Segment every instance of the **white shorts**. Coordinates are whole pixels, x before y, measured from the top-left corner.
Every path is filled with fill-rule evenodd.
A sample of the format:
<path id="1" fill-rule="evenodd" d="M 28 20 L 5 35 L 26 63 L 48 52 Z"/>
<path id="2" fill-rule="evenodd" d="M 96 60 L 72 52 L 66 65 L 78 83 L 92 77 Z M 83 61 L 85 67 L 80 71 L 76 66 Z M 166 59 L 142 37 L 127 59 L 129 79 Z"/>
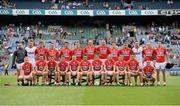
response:
<path id="1" fill-rule="evenodd" d="M 29 59 L 29 61 L 32 65 L 34 68 L 36 65 L 35 59 Z"/>
<path id="2" fill-rule="evenodd" d="M 69 64 L 71 61 L 65 61 Z"/>
<path id="3" fill-rule="evenodd" d="M 93 59 L 89 60 L 88 60 L 91 64 L 93 61 Z"/>
<path id="4" fill-rule="evenodd" d="M 152 61 L 150 61 L 151 66 L 155 67 L 154 66 L 154 62 Z M 147 61 L 145 61 L 143 65 L 144 68 L 147 64 Z"/>
<path id="5" fill-rule="evenodd" d="M 77 74 L 77 72 L 73 72 L 72 70 L 71 75 L 76 76 Z"/>
<path id="6" fill-rule="evenodd" d="M 82 75 L 88 75 L 89 72 L 88 71 L 84 71 L 83 70 Z"/>
<path id="7" fill-rule="evenodd" d="M 32 74 L 28 75 L 26 75 L 23 77 L 22 75 L 17 78 L 24 79 L 29 79 L 31 77 L 32 79 Z"/>
<path id="8" fill-rule="evenodd" d="M 103 63 L 108 59 L 101 59 L 99 60 L 103 62 Z"/>
<path id="9" fill-rule="evenodd" d="M 158 70 L 164 70 L 166 65 L 166 62 L 158 63 L 156 61 L 155 66 L 155 68 Z"/>
<path id="10" fill-rule="evenodd" d="M 16 68 L 20 70 L 22 69 L 22 67 L 23 63 L 16 63 Z"/>
<path id="11" fill-rule="evenodd" d="M 117 72 L 117 74 L 121 75 L 125 75 L 126 72 Z"/>
<path id="12" fill-rule="evenodd" d="M 113 71 L 107 71 L 107 75 L 113 76 L 111 75 L 113 75 Z"/>
<path id="13" fill-rule="evenodd" d="M 101 74 L 101 72 L 99 71 L 95 71 L 94 74 L 96 76 L 100 76 Z"/>
<path id="14" fill-rule="evenodd" d="M 143 67 L 143 65 L 142 61 L 139 61 L 139 68 L 142 69 Z"/>

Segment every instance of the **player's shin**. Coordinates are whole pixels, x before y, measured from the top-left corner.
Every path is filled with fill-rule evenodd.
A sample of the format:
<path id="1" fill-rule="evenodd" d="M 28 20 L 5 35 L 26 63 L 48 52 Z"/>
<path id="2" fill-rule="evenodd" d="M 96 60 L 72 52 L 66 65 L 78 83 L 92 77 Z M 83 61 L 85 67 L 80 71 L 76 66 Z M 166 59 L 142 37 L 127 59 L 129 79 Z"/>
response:
<path id="1" fill-rule="evenodd" d="M 165 70 L 162 71 L 163 77 L 163 84 L 165 87 L 166 83 L 166 74 Z"/>
<path id="2" fill-rule="evenodd" d="M 112 79 L 113 83 L 115 83 L 116 79 L 116 74 L 117 73 L 113 72 Z"/>
<path id="3" fill-rule="evenodd" d="M 77 72 L 77 83 L 81 84 L 80 83 L 82 82 L 82 73 L 81 72 Z"/>
<path id="4" fill-rule="evenodd" d="M 143 79 L 142 72 L 139 72 L 140 84 L 142 87 L 143 85 Z"/>
<path id="5" fill-rule="evenodd" d="M 42 81 L 43 86 L 44 85 L 46 80 L 46 74 L 47 73 L 43 72 Z"/>
<path id="6" fill-rule="evenodd" d="M 49 85 L 50 79 L 49 81 L 48 72 L 45 73 L 46 84 Z"/>
<path id="7" fill-rule="evenodd" d="M 137 86 L 137 77 L 139 76 L 135 75 L 134 76 L 135 86 Z"/>
<path id="8" fill-rule="evenodd" d="M 119 85 L 119 73 L 117 71 L 115 75 L 116 77 L 116 81 Z"/>
<path id="9" fill-rule="evenodd" d="M 126 72 L 124 75 L 124 84 L 127 85 L 128 81 L 128 77 L 127 79 L 128 76 Z"/>
<path id="10" fill-rule="evenodd" d="M 143 78 L 143 84 L 146 85 L 146 78 Z"/>
<path id="11" fill-rule="evenodd" d="M 154 85 L 155 81 L 155 78 L 152 78 L 151 80 L 151 84 Z"/>
<path id="12" fill-rule="evenodd" d="M 20 81 L 18 79 L 20 75 L 20 71 L 21 70 L 17 69 L 17 85 L 18 83 L 18 86 Z"/>
<path id="13" fill-rule="evenodd" d="M 129 85 L 132 86 L 132 82 L 130 73 L 126 74 L 128 75 Z"/>
<path id="14" fill-rule="evenodd" d="M 32 72 L 32 84 L 35 85 L 36 83 L 36 76 L 35 72 Z"/>
<path id="15" fill-rule="evenodd" d="M 71 80 L 71 73 L 69 71 L 67 77 L 69 85 L 71 85 L 72 81 Z"/>
<path id="16" fill-rule="evenodd" d="M 93 79 L 92 72 L 89 72 L 88 76 L 89 82 L 88 80 L 90 86 L 91 85 L 93 84 Z"/>
<path id="17" fill-rule="evenodd" d="M 104 78 L 103 77 L 103 82 L 106 86 L 107 82 L 107 72 L 104 72 L 103 74 Z"/>
<path id="18" fill-rule="evenodd" d="M 157 76 L 156 74 L 157 80 L 157 85 L 160 85 L 160 78 L 159 73 L 160 75 L 160 70 L 156 70 Z"/>

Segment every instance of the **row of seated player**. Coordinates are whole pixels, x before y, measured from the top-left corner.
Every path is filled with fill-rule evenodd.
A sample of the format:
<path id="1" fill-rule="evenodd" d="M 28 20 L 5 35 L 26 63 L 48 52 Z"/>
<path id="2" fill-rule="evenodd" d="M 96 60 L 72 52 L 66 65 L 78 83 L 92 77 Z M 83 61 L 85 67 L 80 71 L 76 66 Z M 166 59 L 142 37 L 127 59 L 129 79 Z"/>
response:
<path id="1" fill-rule="evenodd" d="M 58 86 L 61 85 L 71 85 L 73 84 L 78 85 L 82 85 L 83 77 L 85 77 L 86 85 L 94 85 L 94 83 L 97 77 L 101 78 L 100 79 L 99 85 L 120 85 L 120 84 L 132 86 L 132 81 L 131 77 L 134 77 L 136 86 L 138 85 L 137 80 L 138 76 L 140 80 L 140 86 L 147 85 L 150 83 L 150 85 L 154 85 L 155 80 L 154 75 L 154 67 L 149 60 L 142 69 L 139 68 L 139 64 L 137 60 L 135 58 L 135 54 L 132 54 L 131 57 L 130 61 L 128 63 L 124 61 L 123 60 L 123 56 L 119 54 L 119 59 L 120 60 L 115 63 L 112 58 L 112 55 L 109 55 L 107 60 L 104 63 L 100 60 L 98 55 L 95 55 L 95 58 L 93 62 L 92 60 L 92 65 L 87 59 L 87 55 L 83 55 L 83 61 L 80 63 L 76 61 L 76 56 L 72 56 L 72 61 L 68 64 L 65 60 L 64 56 L 61 57 L 61 62 L 57 63 L 51 58 L 49 62 L 47 62 L 43 60 L 43 56 L 40 56 L 40 59 L 37 63 L 36 61 L 36 65 L 33 69 L 33 66 L 29 61 L 27 57 L 23 60 L 25 61 L 22 66 L 21 71 L 21 75 L 17 77 L 19 78 L 17 80 L 23 83 L 21 84 L 23 85 L 39 85 L 39 77 L 42 76 L 42 85 L 49 85 L 53 83 L 51 79 L 54 79 L 54 84 Z"/>

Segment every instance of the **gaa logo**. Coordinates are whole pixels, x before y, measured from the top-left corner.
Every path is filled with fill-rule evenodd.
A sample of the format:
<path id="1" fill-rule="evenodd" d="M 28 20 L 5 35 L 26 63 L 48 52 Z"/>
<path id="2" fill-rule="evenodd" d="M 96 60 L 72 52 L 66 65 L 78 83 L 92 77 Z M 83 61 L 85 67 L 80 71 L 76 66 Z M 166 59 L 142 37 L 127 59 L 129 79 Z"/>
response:
<path id="1" fill-rule="evenodd" d="M 6 14 L 4 15 L 9 14 L 11 13 L 7 10 L 0 10 L 0 14 L 4 14 L 2 15 Z"/>
<path id="2" fill-rule="evenodd" d="M 26 14 L 26 11 L 24 10 L 16 10 L 15 13 L 18 14 L 23 14 L 21 15 Z"/>
<path id="3" fill-rule="evenodd" d="M 64 14 L 67 15 L 74 15 L 74 12 L 72 11 L 64 11 Z"/>
<path id="4" fill-rule="evenodd" d="M 154 12 L 152 11 L 144 11 L 144 14 L 147 15 L 154 15 Z"/>
<path id="5" fill-rule="evenodd" d="M 39 10 L 32 10 L 32 14 L 35 15 L 41 15 L 43 13 Z"/>
<path id="6" fill-rule="evenodd" d="M 84 10 L 80 11 L 80 14 L 83 15 L 89 15 L 90 13 L 90 12 L 86 10 Z"/>
<path id="7" fill-rule="evenodd" d="M 106 12 L 101 10 L 97 10 L 96 13 L 98 15 L 106 15 Z"/>
<path id="8" fill-rule="evenodd" d="M 48 11 L 48 14 L 51 15 L 57 15 L 58 13 L 58 12 L 54 10 L 52 10 Z"/>
<path id="9" fill-rule="evenodd" d="M 112 11 L 113 16 L 114 15 L 118 15 L 122 14 L 121 11 Z"/>
<path id="10" fill-rule="evenodd" d="M 138 13 L 139 12 L 135 11 L 131 10 L 133 11 L 128 11 L 128 14 L 131 15 L 138 15 Z"/>

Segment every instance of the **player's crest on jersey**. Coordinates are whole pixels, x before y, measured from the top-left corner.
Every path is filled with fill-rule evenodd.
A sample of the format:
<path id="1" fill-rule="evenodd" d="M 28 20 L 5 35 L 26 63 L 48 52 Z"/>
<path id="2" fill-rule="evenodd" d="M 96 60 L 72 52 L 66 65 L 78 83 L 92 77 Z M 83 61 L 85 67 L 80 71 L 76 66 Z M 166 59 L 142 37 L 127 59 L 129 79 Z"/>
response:
<path id="1" fill-rule="evenodd" d="M 128 52 L 124 52 L 123 55 L 125 56 L 129 56 L 129 53 Z"/>
<path id="2" fill-rule="evenodd" d="M 77 66 L 71 66 L 71 70 L 76 71 L 77 70 Z"/>
<path id="3" fill-rule="evenodd" d="M 157 51 L 157 56 L 163 56 L 165 54 L 161 51 L 159 51 L 158 53 Z"/>
<path id="4" fill-rule="evenodd" d="M 117 53 L 116 52 L 112 52 L 111 54 L 113 57 L 117 56 Z"/>
<path id="5" fill-rule="evenodd" d="M 42 70 L 45 68 L 42 66 L 41 66 L 37 69 Z"/>
<path id="6" fill-rule="evenodd" d="M 26 67 L 25 72 L 29 72 L 31 71 L 27 68 Z"/>
<path id="7" fill-rule="evenodd" d="M 105 67 L 109 70 L 113 69 L 113 66 L 107 66 Z"/>
<path id="8" fill-rule="evenodd" d="M 84 70 L 88 70 L 89 68 L 89 66 L 82 66 L 83 71 Z"/>
<path id="9" fill-rule="evenodd" d="M 67 57 L 69 56 L 69 53 L 64 53 L 64 56 Z"/>
<path id="10" fill-rule="evenodd" d="M 150 51 L 149 50 L 146 54 L 146 56 L 152 56 L 152 52 Z"/>
<path id="11" fill-rule="evenodd" d="M 94 51 L 92 50 L 88 50 L 88 52 L 86 53 L 90 54 L 94 54 Z"/>
<path id="12" fill-rule="evenodd" d="M 103 54 L 107 54 L 107 50 L 106 49 L 102 49 L 101 51 L 100 49 L 100 53 Z"/>
<path id="13" fill-rule="evenodd" d="M 101 66 L 94 66 L 94 69 L 98 70 L 101 69 Z"/>
<path id="14" fill-rule="evenodd" d="M 81 53 L 80 52 L 76 52 L 75 56 L 76 55 L 77 56 L 81 56 Z"/>

